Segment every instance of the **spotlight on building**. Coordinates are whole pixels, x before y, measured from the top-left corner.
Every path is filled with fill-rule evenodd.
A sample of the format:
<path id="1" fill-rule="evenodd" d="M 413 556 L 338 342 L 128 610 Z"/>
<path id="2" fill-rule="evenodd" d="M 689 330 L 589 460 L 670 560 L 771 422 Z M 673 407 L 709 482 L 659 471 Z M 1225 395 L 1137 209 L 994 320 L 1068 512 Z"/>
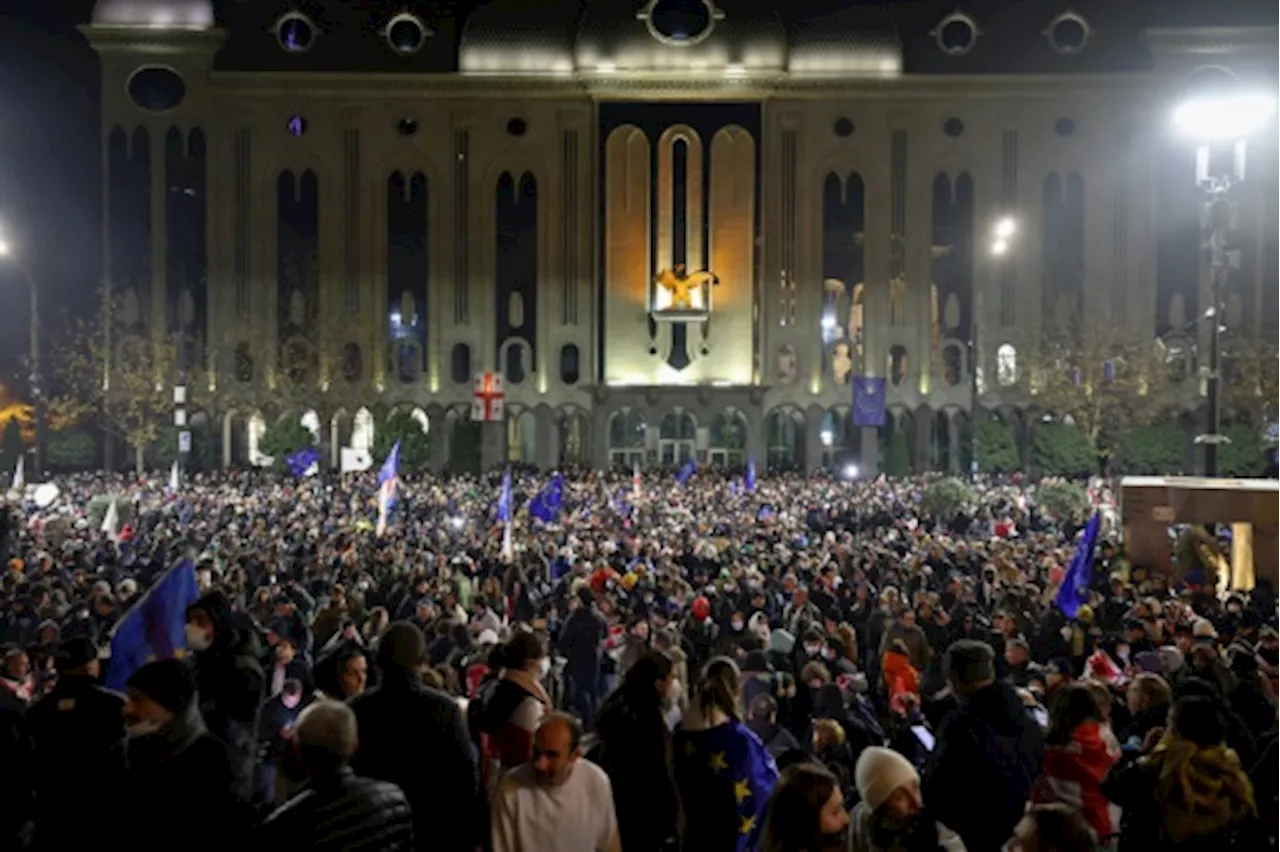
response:
<path id="1" fill-rule="evenodd" d="M 1191 98 L 1178 105 L 1173 112 L 1174 125 L 1182 135 L 1202 141 L 1219 140 L 1236 140 L 1247 137 L 1264 126 L 1271 117 L 1275 108 L 1274 100 L 1266 94 L 1239 94 L 1235 95 L 1205 95 Z"/>
<path id="2" fill-rule="evenodd" d="M 853 480 L 857 478 L 860 470 L 856 464 L 847 464 L 843 470 L 843 477 L 847 480 Z"/>
<path id="3" fill-rule="evenodd" d="M 997 239 L 993 244 L 991 248 L 992 253 L 997 256 L 1002 256 L 1007 253 L 1009 246 L 1007 240 L 1001 239 Z"/>
<path id="4" fill-rule="evenodd" d="M 825 447 L 830 447 L 833 442 L 834 436 L 832 431 L 828 429 L 825 429 L 820 432 L 820 440 Z"/>
<path id="5" fill-rule="evenodd" d="M 1015 234 L 1016 230 L 1016 224 L 1015 220 L 1009 217 L 1005 217 L 997 222 L 995 231 L 996 237 L 1000 240 L 1007 240 Z"/>
<path id="6" fill-rule="evenodd" d="M 821 327 L 825 330 L 831 330 L 835 328 L 836 322 L 835 316 L 829 313 L 825 313 L 821 319 Z"/>

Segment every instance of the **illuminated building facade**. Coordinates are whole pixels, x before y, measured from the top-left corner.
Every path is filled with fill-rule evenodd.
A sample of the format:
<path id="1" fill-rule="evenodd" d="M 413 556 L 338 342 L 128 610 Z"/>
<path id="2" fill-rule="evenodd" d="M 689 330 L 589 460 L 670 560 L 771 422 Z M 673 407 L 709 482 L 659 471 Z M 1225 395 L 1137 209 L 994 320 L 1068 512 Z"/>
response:
<path id="1" fill-rule="evenodd" d="M 250 462 L 263 422 L 303 414 L 336 465 L 341 446 L 366 445 L 378 422 L 396 408 L 418 410 L 444 466 L 478 371 L 500 371 L 506 383 L 507 459 L 539 464 L 743 464 L 809 467 L 846 462 L 877 470 L 892 431 L 905 430 L 913 469 L 963 469 L 974 411 L 1002 411 L 1024 439 L 1038 417 L 1027 358 L 1054 304 L 1122 320 L 1186 353 L 1196 341 L 1208 277 L 1197 269 L 1193 148 L 1172 138 L 1167 115 L 1181 80 L 1210 57 L 1246 84 L 1275 88 L 1276 28 L 1257 4 L 1204 4 L 1207 13 L 1172 12 L 1160 2 L 907 3 L 901 13 L 837 2 L 788 5 L 747 0 L 493 0 L 466 12 L 431 5 L 248 2 L 220 4 L 216 17 L 208 0 L 99 0 L 86 34 L 102 59 L 107 276 L 127 335 L 179 329 L 216 386 L 218 403 L 199 416 L 219 437 L 224 464 Z M 1276 316 L 1276 132 L 1249 148 L 1257 167 L 1239 189 L 1247 257 L 1227 310 L 1245 324 Z M 881 429 L 850 425 L 851 381 L 864 375 L 886 377 L 888 420 Z M 1017 226 L 1005 254 L 990 252 L 990 232 L 1007 217 Z M 311 390 L 300 398 L 278 391 L 285 378 Z"/>

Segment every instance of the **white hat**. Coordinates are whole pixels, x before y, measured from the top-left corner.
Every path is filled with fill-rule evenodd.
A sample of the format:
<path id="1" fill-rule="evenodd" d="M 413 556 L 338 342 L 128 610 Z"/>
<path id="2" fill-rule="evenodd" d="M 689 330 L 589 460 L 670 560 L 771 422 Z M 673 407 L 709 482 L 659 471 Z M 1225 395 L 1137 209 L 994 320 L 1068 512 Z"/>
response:
<path id="1" fill-rule="evenodd" d="M 1208 638 L 1215 639 L 1219 637 L 1213 624 L 1208 619 L 1202 618 L 1198 618 L 1193 621 L 1192 628 L 1192 632 L 1193 638 Z"/>
<path id="2" fill-rule="evenodd" d="M 919 775 L 910 762 L 901 755 L 890 749 L 872 746 L 863 750 L 855 765 L 855 783 L 860 797 L 873 811 L 890 798 L 895 791 L 909 784 L 919 782 Z"/>
<path id="3" fill-rule="evenodd" d="M 498 637 L 495 631 L 491 629 L 486 629 L 479 632 L 477 638 L 477 642 L 480 646 L 493 645 L 498 644 Z"/>

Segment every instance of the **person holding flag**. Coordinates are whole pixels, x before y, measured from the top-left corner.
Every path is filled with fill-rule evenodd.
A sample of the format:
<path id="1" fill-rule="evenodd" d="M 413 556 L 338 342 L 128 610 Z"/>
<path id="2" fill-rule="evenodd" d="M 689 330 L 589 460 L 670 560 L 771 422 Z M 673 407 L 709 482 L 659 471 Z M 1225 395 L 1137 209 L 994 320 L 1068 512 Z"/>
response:
<path id="1" fill-rule="evenodd" d="M 687 485 L 689 479 L 693 476 L 696 471 L 696 461 L 690 457 L 682 466 L 678 472 L 676 477 L 677 481 L 682 487 Z"/>
<path id="2" fill-rule="evenodd" d="M 512 532 L 511 527 L 512 515 L 511 475 L 509 469 L 504 475 L 502 487 L 499 498 L 497 509 L 497 519 L 503 523 L 503 531 L 501 555 L 503 559 L 509 561 L 513 556 Z"/>
<path id="3" fill-rule="evenodd" d="M 563 499 L 564 484 L 562 474 L 556 473 L 546 487 L 536 495 L 530 505 L 529 514 L 544 523 L 552 523 L 557 519 Z"/>
<path id="4" fill-rule="evenodd" d="M 398 471 L 400 452 L 400 441 L 396 440 L 378 474 L 378 518 L 376 528 L 376 535 L 381 538 L 385 533 L 388 521 L 388 512 L 395 505 L 398 480 Z"/>
<path id="5" fill-rule="evenodd" d="M 744 487 L 747 492 L 755 492 L 757 483 L 757 474 L 754 459 L 749 459 L 746 468 L 744 478 Z"/>

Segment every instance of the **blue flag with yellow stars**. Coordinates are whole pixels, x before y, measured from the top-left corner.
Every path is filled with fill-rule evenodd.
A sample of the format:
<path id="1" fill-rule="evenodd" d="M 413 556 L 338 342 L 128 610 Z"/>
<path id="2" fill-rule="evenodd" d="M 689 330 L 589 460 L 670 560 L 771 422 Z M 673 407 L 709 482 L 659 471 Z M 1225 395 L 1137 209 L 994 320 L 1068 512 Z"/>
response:
<path id="1" fill-rule="evenodd" d="M 767 802 L 778 776 L 777 766 L 759 738 L 743 724 L 735 722 L 702 730 L 678 730 L 675 740 L 675 771 L 683 807 L 689 818 L 684 848 L 746 852 L 755 849 Z"/>

